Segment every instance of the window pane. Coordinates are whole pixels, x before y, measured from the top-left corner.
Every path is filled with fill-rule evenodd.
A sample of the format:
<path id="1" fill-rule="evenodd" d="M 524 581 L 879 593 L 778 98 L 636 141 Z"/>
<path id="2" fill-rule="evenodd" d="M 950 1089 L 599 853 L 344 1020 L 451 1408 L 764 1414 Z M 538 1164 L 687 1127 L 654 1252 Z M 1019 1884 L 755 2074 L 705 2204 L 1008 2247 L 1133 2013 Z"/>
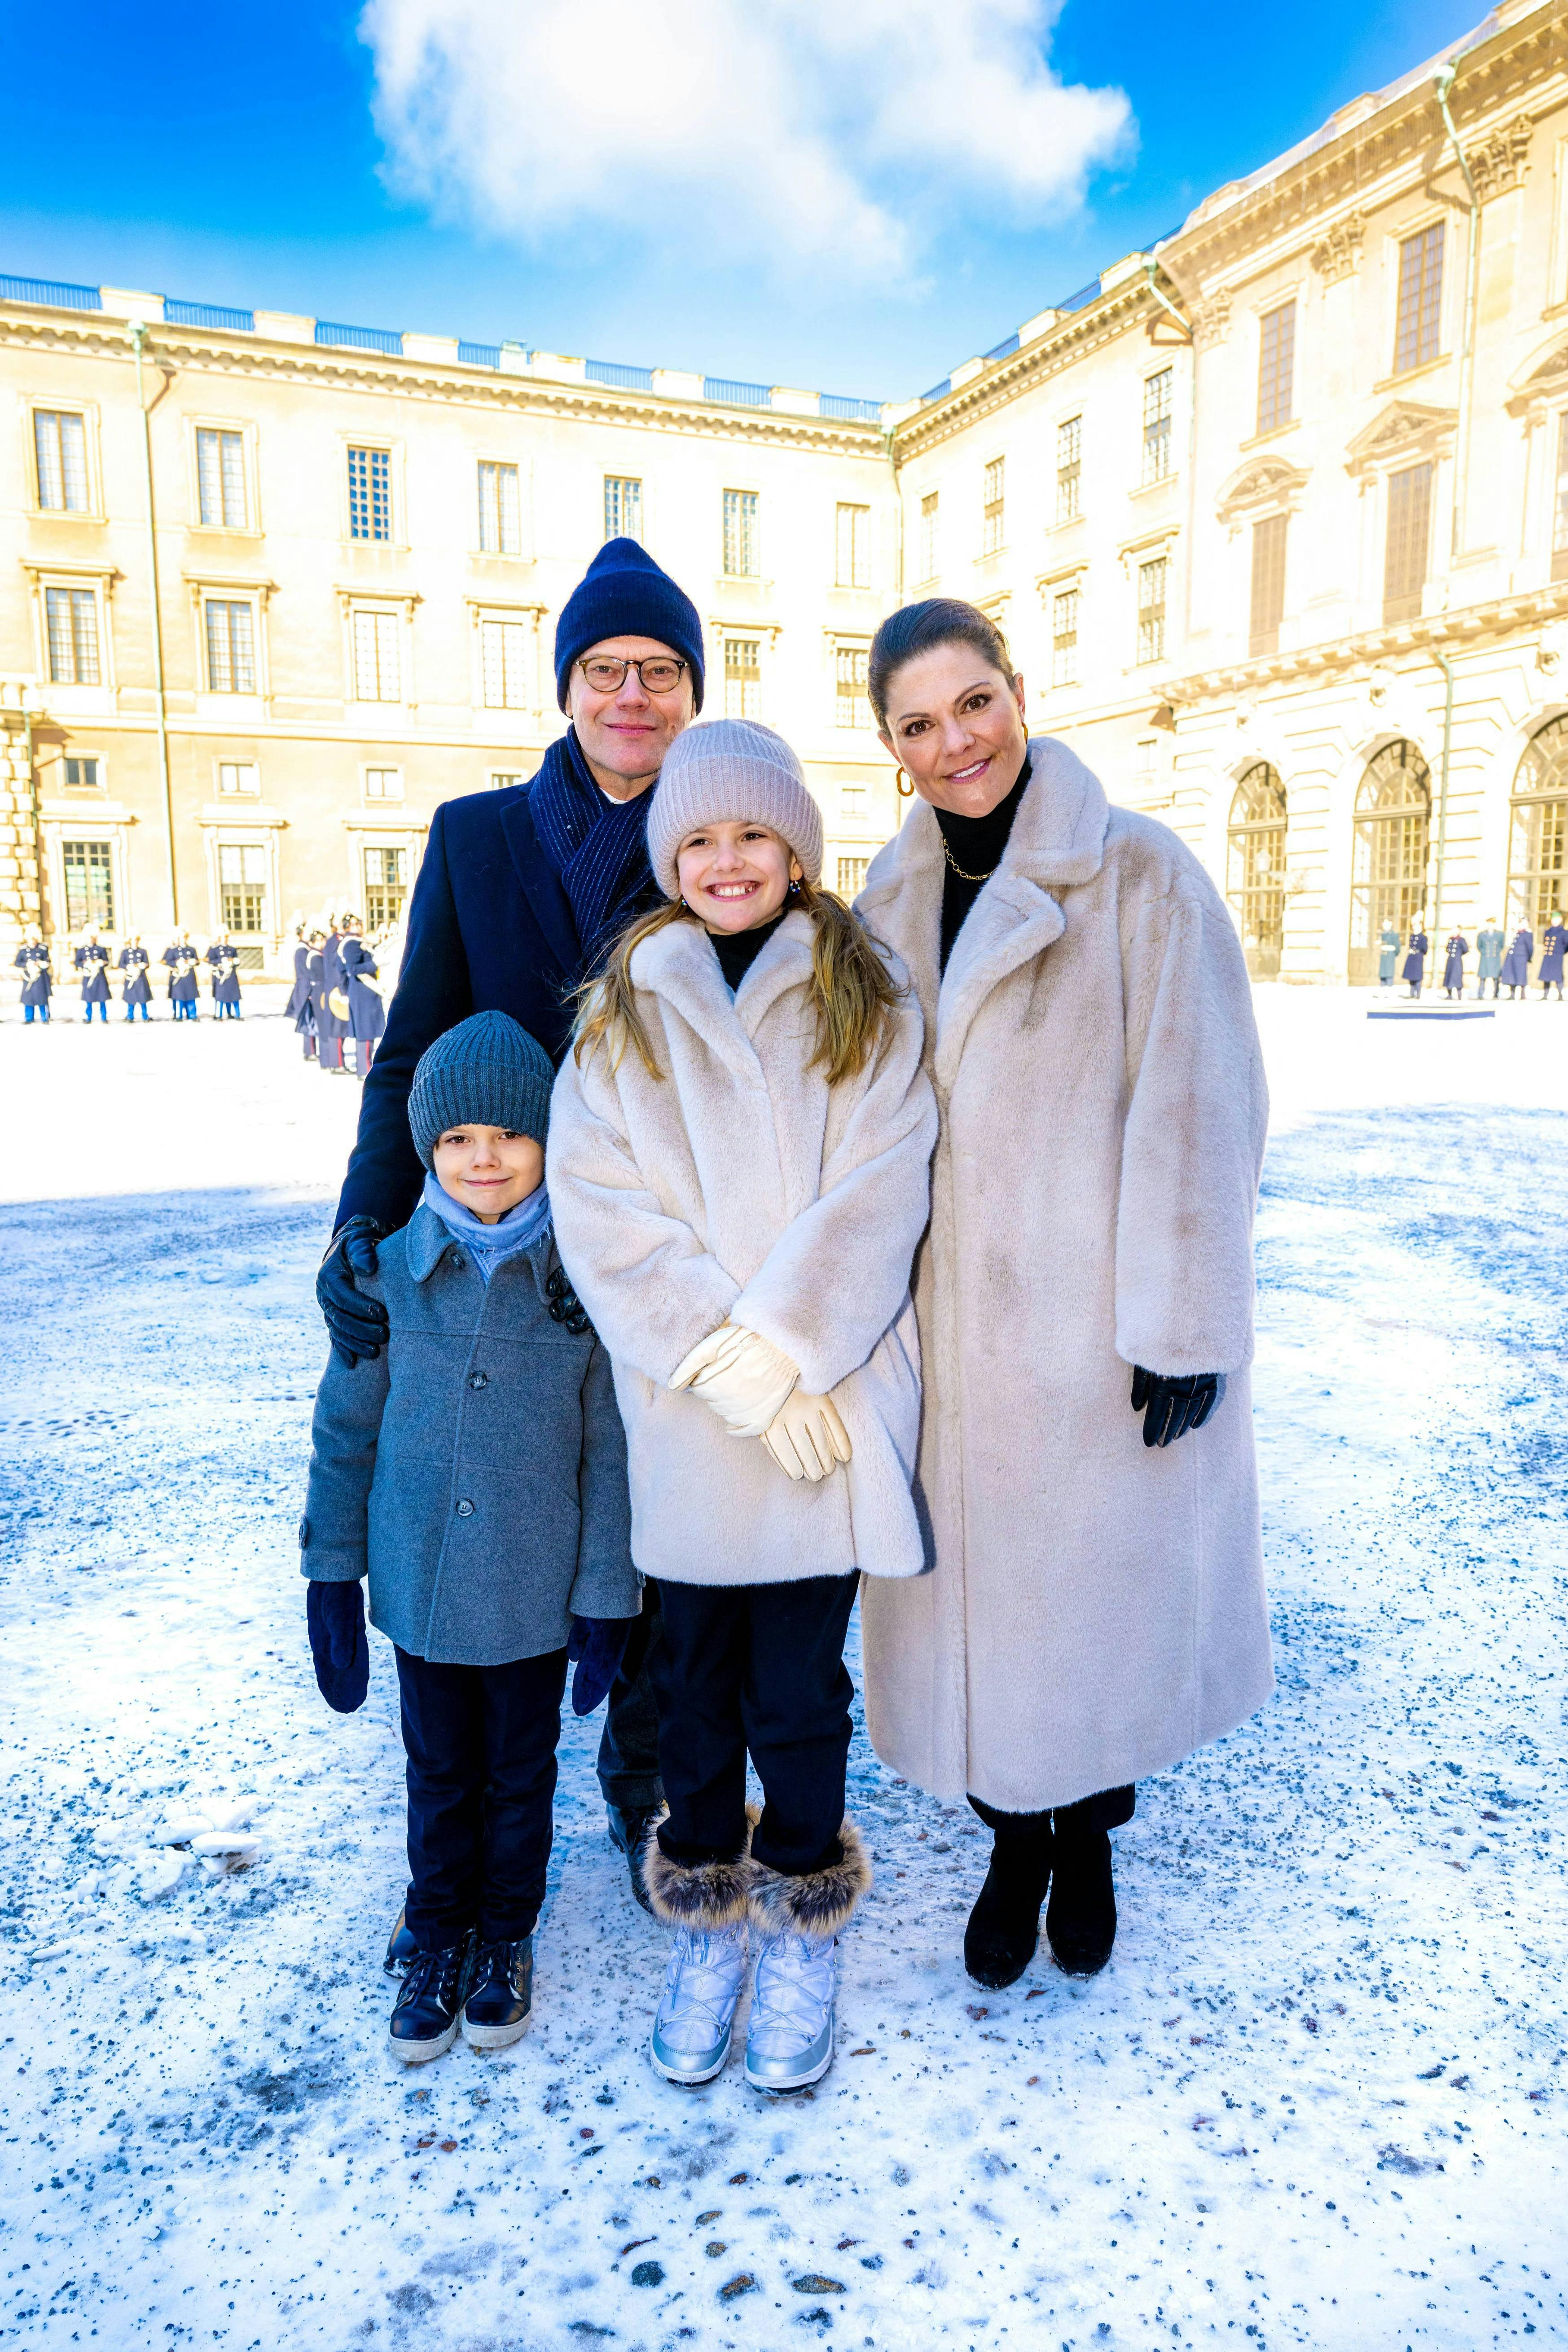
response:
<path id="1" fill-rule="evenodd" d="M 1389 476 L 1387 486 L 1388 512 L 1385 551 L 1384 619 L 1409 618 L 1419 613 L 1427 567 L 1432 466 L 1428 462 Z"/>
<path id="2" fill-rule="evenodd" d="M 350 533 L 352 539 L 389 541 L 392 536 L 390 501 L 390 451 L 352 446 L 348 452 Z"/>
<path id="3" fill-rule="evenodd" d="M 939 494 L 934 492 L 922 497 L 921 509 L 921 578 L 928 582 L 937 578 L 939 564 Z"/>
<path id="4" fill-rule="evenodd" d="M 869 587 L 869 534 L 870 509 L 858 504 L 839 503 L 837 509 L 837 548 L 836 574 L 837 585 L 860 588 Z"/>
<path id="5" fill-rule="evenodd" d="M 244 530 L 247 520 L 242 436 L 239 432 L 199 427 L 196 436 L 200 520 L 205 524 Z"/>
<path id="6" fill-rule="evenodd" d="M 839 646 L 836 650 L 836 723 L 842 728 L 870 728 L 873 724 L 873 716 L 866 691 L 868 671 L 868 647 Z"/>
<path id="7" fill-rule="evenodd" d="M 208 600 L 206 614 L 209 692 L 254 694 L 256 688 L 252 606 L 247 602 Z"/>
<path id="8" fill-rule="evenodd" d="M 1285 560 L 1288 517 L 1282 513 L 1263 518 L 1253 526 L 1249 640 L 1249 652 L 1254 656 L 1277 651 L 1279 626 L 1284 608 Z"/>
<path id="9" fill-rule="evenodd" d="M 50 588 L 46 590 L 46 617 L 51 681 L 58 684 L 98 685 L 100 681 L 96 597 L 92 590 Z"/>
<path id="10" fill-rule="evenodd" d="M 528 632 L 521 623 L 482 621 L 480 629 L 483 701 L 489 708 L 527 708 L 524 675 Z"/>
<path id="11" fill-rule="evenodd" d="M 78 413 L 35 411 L 35 436 L 39 507 L 49 509 L 86 511 L 88 505 L 84 418 Z"/>
<path id="12" fill-rule="evenodd" d="M 982 551 L 985 556 L 997 552 L 1004 543 L 1005 496 L 1005 459 L 997 458 L 985 465 L 984 475 Z"/>
<path id="13" fill-rule="evenodd" d="M 360 609 L 353 613 L 353 657 L 355 698 L 363 701 L 395 702 L 400 699 L 398 618 L 396 614 Z"/>
<path id="14" fill-rule="evenodd" d="M 94 757 L 68 757 L 64 761 L 67 789 L 98 790 L 100 779 L 100 762 Z"/>
<path id="15" fill-rule="evenodd" d="M 1556 462 L 1556 476 L 1552 541 L 1554 578 L 1568 572 L 1568 411 L 1564 411 L 1559 420 Z"/>
<path id="16" fill-rule="evenodd" d="M 363 853 L 365 918 L 367 930 L 374 933 L 389 929 L 400 919 L 406 896 L 406 850 L 395 847 L 367 847 Z"/>
<path id="17" fill-rule="evenodd" d="M 1080 512 L 1081 441 L 1081 417 L 1074 417 L 1058 425 L 1057 520 L 1060 523 L 1077 519 Z"/>
<path id="18" fill-rule="evenodd" d="M 395 768 L 373 767 L 364 771 L 364 792 L 366 797 L 385 800 L 402 799 L 403 792 L 402 772 Z"/>
<path id="19" fill-rule="evenodd" d="M 108 841 L 67 841 L 62 844 L 62 860 L 65 887 L 67 929 L 73 931 L 89 928 L 110 931 L 115 929 L 111 846 Z"/>
<path id="20" fill-rule="evenodd" d="M 1394 373 L 1402 373 L 1439 355 L 1445 224 L 1439 222 L 1401 243 Z"/>
<path id="21" fill-rule="evenodd" d="M 1257 430 L 1262 434 L 1289 423 L 1292 415 L 1294 344 L 1296 305 L 1291 301 L 1268 313 L 1261 321 Z"/>
<path id="22" fill-rule="evenodd" d="M 837 895 L 847 901 L 852 899 L 865 885 L 869 863 L 868 856 L 841 856 L 837 860 Z"/>
<path id="23" fill-rule="evenodd" d="M 479 511 L 479 544 L 481 551 L 514 554 L 521 552 L 521 499 L 517 466 L 480 460 L 478 468 Z"/>
<path id="24" fill-rule="evenodd" d="M 1145 379 L 1143 395 L 1142 481 L 1145 485 L 1167 478 L 1170 469 L 1173 371 L 1167 368 Z"/>
<path id="25" fill-rule="evenodd" d="M 250 762 L 220 762 L 218 767 L 219 793 L 226 795 L 255 793 L 258 789 L 258 772 L 255 764 Z"/>
<path id="26" fill-rule="evenodd" d="M 723 570 L 730 576 L 758 577 L 758 494 L 754 492 L 726 490 L 723 494 Z"/>
<path id="27" fill-rule="evenodd" d="M 1139 566 L 1138 646 L 1137 658 L 1140 664 L 1163 659 L 1164 643 L 1167 559 L 1159 558 Z"/>
<path id="28" fill-rule="evenodd" d="M 1058 687 L 1078 684 L 1079 678 L 1078 646 L 1080 591 L 1069 588 L 1056 593 L 1052 604 L 1052 684 Z"/>
<path id="29" fill-rule="evenodd" d="M 641 543 L 643 532 L 642 519 L 642 483 L 639 478 L 605 477 L 604 487 L 604 537 L 606 541 L 618 537 L 630 538 Z"/>
<path id="30" fill-rule="evenodd" d="M 760 654 L 761 643 L 758 639 L 726 638 L 725 643 L 725 716 L 731 718 L 761 719 L 762 711 Z"/>

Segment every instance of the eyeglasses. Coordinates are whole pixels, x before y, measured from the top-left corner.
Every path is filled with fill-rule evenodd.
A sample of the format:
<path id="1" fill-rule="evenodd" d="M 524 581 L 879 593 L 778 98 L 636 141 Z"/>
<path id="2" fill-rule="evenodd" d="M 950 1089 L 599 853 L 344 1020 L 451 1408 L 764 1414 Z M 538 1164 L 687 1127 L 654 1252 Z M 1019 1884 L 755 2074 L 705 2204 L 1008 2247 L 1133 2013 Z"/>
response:
<path id="1" fill-rule="evenodd" d="M 595 692 L 614 693 L 620 689 L 629 669 L 636 669 L 645 692 L 656 695 L 675 691 L 689 665 L 684 659 L 665 656 L 646 657 L 637 661 L 605 656 L 596 656 L 580 660 L 577 666 Z"/>

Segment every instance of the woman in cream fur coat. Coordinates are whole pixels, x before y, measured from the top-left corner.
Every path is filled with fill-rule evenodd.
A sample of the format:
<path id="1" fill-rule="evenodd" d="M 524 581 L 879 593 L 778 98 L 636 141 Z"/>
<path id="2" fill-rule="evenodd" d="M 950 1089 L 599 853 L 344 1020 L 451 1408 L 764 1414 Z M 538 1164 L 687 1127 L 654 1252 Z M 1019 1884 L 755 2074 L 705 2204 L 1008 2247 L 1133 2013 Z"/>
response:
<path id="1" fill-rule="evenodd" d="M 869 688 L 883 739 L 921 799 L 873 866 L 857 909 L 909 969 L 925 1017 L 926 1058 L 942 1112 L 931 1222 L 914 1283 L 926 1389 L 917 1487 L 933 1535 L 934 1574 L 913 1583 L 868 1585 L 862 1601 L 868 1722 L 878 1753 L 899 1772 L 950 1801 L 966 1796 L 995 1836 L 991 1867 L 965 1937 L 970 1972 L 992 1986 L 1016 1979 L 1034 1955 L 1047 1886 L 1047 1934 L 1061 1966 L 1087 1975 L 1110 1958 L 1116 1920 L 1108 1831 L 1131 1816 L 1134 1784 L 1238 1725 L 1271 1691 L 1248 1373 L 1253 1344 L 1253 1215 L 1268 1112 L 1245 961 L 1230 917 L 1194 856 L 1165 826 L 1109 805 L 1100 783 L 1059 741 L 1026 740 L 1022 687 L 993 624 L 969 605 L 936 599 L 891 615 L 872 647 Z"/>
<path id="2" fill-rule="evenodd" d="M 649 858 L 670 904 L 630 926 L 584 1003 L 552 1102 L 547 1173 L 563 1263 L 610 1353 L 627 1442 L 635 1561 L 660 1584 L 665 1636 L 653 1665 L 668 1812 L 648 1846 L 644 1877 L 654 1910 L 679 1930 L 651 2042 L 655 2067 L 678 2083 L 706 2081 L 725 2063 L 751 1919 L 763 1936 L 747 2041 L 746 2076 L 761 2089 L 795 2089 L 818 2078 L 832 2059 L 833 1943 L 870 1878 L 863 1846 L 844 1809 L 851 1687 L 840 1654 L 859 1578 L 917 1578 L 927 1556 L 910 1491 L 920 1423 L 919 1354 L 908 1278 L 927 1213 L 936 1108 L 922 1063 L 920 1006 L 848 909 L 820 893 L 821 821 L 790 747 L 765 728 L 729 719 L 689 727 L 671 745 L 648 815 Z M 766 1802 L 750 1834 L 743 1794 L 749 1748 Z"/>

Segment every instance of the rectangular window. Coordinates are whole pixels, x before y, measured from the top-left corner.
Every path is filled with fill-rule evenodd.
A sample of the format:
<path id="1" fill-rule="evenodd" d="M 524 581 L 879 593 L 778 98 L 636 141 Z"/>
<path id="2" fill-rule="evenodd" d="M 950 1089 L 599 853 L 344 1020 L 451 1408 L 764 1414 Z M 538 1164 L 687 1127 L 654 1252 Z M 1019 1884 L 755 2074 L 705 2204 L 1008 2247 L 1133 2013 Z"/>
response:
<path id="1" fill-rule="evenodd" d="M 1293 377 L 1296 306 L 1293 300 L 1266 313 L 1260 323 L 1257 430 L 1261 435 L 1290 423 L 1293 412 Z"/>
<path id="2" fill-rule="evenodd" d="M 199 514 L 202 524 L 241 530 L 247 526 L 243 435 L 237 431 L 198 427 L 196 436 Z"/>
<path id="3" fill-rule="evenodd" d="M 1142 782 L 1147 782 L 1156 775 L 1158 764 L 1158 743 L 1155 738 L 1140 739 L 1136 746 L 1135 773 Z"/>
<path id="4" fill-rule="evenodd" d="M 762 715 L 761 639 L 727 637 L 724 645 L 725 665 L 725 717 L 759 719 Z"/>
<path id="5" fill-rule="evenodd" d="M 521 504 L 518 466 L 480 460 L 478 467 L 479 546 L 482 551 L 518 555 L 521 551 Z"/>
<path id="6" fill-rule="evenodd" d="M 1289 517 L 1283 512 L 1262 518 L 1253 524 L 1249 630 L 1249 655 L 1255 657 L 1278 651 L 1279 628 L 1284 608 L 1286 547 Z"/>
<path id="7" fill-rule="evenodd" d="M 89 928 L 110 932 L 116 929 L 112 870 L 111 845 L 107 841 L 68 840 L 62 843 L 62 860 L 65 888 L 67 929 L 72 932 Z"/>
<path id="8" fill-rule="evenodd" d="M 205 605 L 208 690 L 215 694 L 253 694 L 257 691 L 255 660 L 253 610 L 249 602 L 208 599 Z"/>
<path id="9" fill-rule="evenodd" d="M 366 846 L 363 855 L 366 929 L 373 936 L 393 928 L 401 919 L 407 894 L 407 850 L 401 846 Z"/>
<path id="10" fill-rule="evenodd" d="M 846 901 L 852 901 L 865 885 L 870 859 L 867 856 L 840 856 L 837 862 L 837 895 Z"/>
<path id="11" fill-rule="evenodd" d="M 869 647 L 841 645 L 836 648 L 836 725 L 847 729 L 871 729 L 873 717 L 867 693 Z"/>
<path id="12" fill-rule="evenodd" d="M 1441 310 L 1445 225 L 1440 221 L 1400 243 L 1400 255 L 1394 373 L 1399 374 L 1438 356 L 1440 349 Z"/>
<path id="13" fill-rule="evenodd" d="M 985 557 L 996 553 L 1005 545 L 1005 458 L 997 457 L 985 465 L 984 481 L 982 552 Z"/>
<path id="14" fill-rule="evenodd" d="M 840 794 L 841 813 L 847 816 L 859 818 L 865 814 L 867 804 L 867 787 L 860 783 L 847 783 L 841 786 Z"/>
<path id="15" fill-rule="evenodd" d="M 392 536 L 391 495 L 391 455 L 385 448 L 351 446 L 347 452 L 348 470 L 350 538 L 358 541 L 391 541 Z"/>
<path id="16" fill-rule="evenodd" d="M 1557 442 L 1552 543 L 1552 580 L 1568 579 L 1568 410 L 1560 415 Z"/>
<path id="17" fill-rule="evenodd" d="M 723 571 L 727 576 L 759 577 L 758 543 L 759 495 L 755 492 L 726 489 L 723 493 Z"/>
<path id="18" fill-rule="evenodd" d="M 870 584 L 870 509 L 866 506 L 840 502 L 837 508 L 836 552 L 836 582 L 839 587 L 868 588 Z"/>
<path id="19" fill-rule="evenodd" d="M 394 767 L 371 767 L 363 771 L 363 789 L 366 799 L 384 801 L 401 801 L 404 796 L 403 774 L 400 769 Z"/>
<path id="20" fill-rule="evenodd" d="M 1166 594 L 1168 559 L 1161 557 L 1139 565 L 1137 660 L 1140 665 L 1164 659 Z"/>
<path id="21" fill-rule="evenodd" d="M 1425 462 L 1388 477 L 1384 617 L 1386 624 L 1419 615 L 1428 562 L 1432 465 Z"/>
<path id="22" fill-rule="evenodd" d="M 84 415 L 79 413 L 37 410 L 34 415 L 38 503 L 42 509 L 84 511 L 89 507 Z"/>
<path id="23" fill-rule="evenodd" d="M 46 588 L 46 615 L 51 683 L 97 686 L 101 682 L 96 593 L 89 589 Z"/>
<path id="24" fill-rule="evenodd" d="M 1057 592 L 1052 600 L 1052 683 L 1056 688 L 1079 684 L 1079 639 L 1080 591 L 1075 587 Z"/>
<path id="25" fill-rule="evenodd" d="M 67 757 L 64 762 L 66 789 L 69 790 L 94 791 L 99 789 L 100 779 L 100 761 L 95 757 Z"/>
<path id="26" fill-rule="evenodd" d="M 481 664 L 483 701 L 487 708 L 525 709 L 529 704 L 526 673 L 530 630 L 520 621 L 482 620 L 480 624 Z"/>
<path id="27" fill-rule="evenodd" d="M 489 777 L 489 789 L 503 790 L 519 786 L 527 780 L 521 772 L 490 772 Z"/>
<path id="28" fill-rule="evenodd" d="M 224 844 L 218 850 L 222 926 L 231 933 L 258 935 L 266 931 L 266 902 L 268 860 L 265 846 Z"/>
<path id="29" fill-rule="evenodd" d="M 937 579 L 939 568 L 939 493 L 932 492 L 921 498 L 920 520 L 920 545 L 921 578 L 923 583 Z"/>
<path id="30" fill-rule="evenodd" d="M 401 699 L 400 662 L 400 620 L 397 614 L 362 609 L 353 613 L 353 698 L 362 702 L 395 702 Z"/>
<path id="31" fill-rule="evenodd" d="M 606 542 L 618 537 L 626 537 L 641 543 L 643 539 L 643 482 L 637 478 L 606 476 L 604 479 L 604 538 Z"/>
<path id="32" fill-rule="evenodd" d="M 1143 388 L 1142 460 L 1142 481 L 1145 486 L 1169 478 L 1171 467 L 1173 371 L 1168 367 L 1145 379 Z"/>
<path id="33" fill-rule="evenodd" d="M 218 766 L 218 787 L 220 795 L 257 795 L 259 791 L 259 775 L 257 764 L 247 761 L 219 761 Z"/>
<path id="34" fill-rule="evenodd" d="M 1058 424 L 1057 440 L 1057 497 L 1056 518 L 1058 524 L 1077 520 L 1081 512 L 1081 416 L 1076 416 Z"/>

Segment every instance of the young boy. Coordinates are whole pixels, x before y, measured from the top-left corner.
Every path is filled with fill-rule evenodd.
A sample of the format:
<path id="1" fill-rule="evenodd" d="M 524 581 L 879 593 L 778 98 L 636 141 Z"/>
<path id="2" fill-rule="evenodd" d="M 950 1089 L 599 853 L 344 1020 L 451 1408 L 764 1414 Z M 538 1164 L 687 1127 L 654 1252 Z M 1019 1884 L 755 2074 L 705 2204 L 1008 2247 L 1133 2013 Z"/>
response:
<path id="1" fill-rule="evenodd" d="M 559 1266 L 542 1178 L 552 1070 L 542 1046 L 507 1014 L 487 1011 L 447 1032 L 419 1061 L 408 1102 L 414 1141 L 429 1174 L 410 1224 L 377 1245 L 377 1272 L 361 1284 L 385 1305 L 391 1330 L 385 1348 L 356 1361 L 334 1352 L 316 1396 L 308 1495 L 300 1536 L 312 1651 L 322 1694 L 342 1712 L 363 1704 L 369 1677 L 360 1580 L 369 1573 L 371 1622 L 395 1643 L 407 1764 L 409 1864 L 403 1940 L 414 1952 L 389 2025 L 392 2053 L 408 2063 L 436 2058 L 463 2032 L 475 2048 L 502 2048 L 524 2032 L 531 2009 L 532 1933 L 545 1886 L 561 1703 L 569 1655 L 580 1658 L 573 1704 L 584 1714 L 604 1697 L 641 1600 L 631 1555 L 626 1446 L 607 1359 Z"/>

